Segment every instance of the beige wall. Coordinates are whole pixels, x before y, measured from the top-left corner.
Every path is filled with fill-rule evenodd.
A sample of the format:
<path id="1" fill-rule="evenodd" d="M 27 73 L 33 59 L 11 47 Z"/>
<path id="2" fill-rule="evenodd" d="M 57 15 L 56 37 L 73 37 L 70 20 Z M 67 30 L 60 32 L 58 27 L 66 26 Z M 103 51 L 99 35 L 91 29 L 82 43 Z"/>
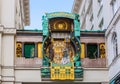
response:
<path id="1" fill-rule="evenodd" d="M 85 68 L 84 71 L 84 77 L 83 75 L 84 79 L 83 77 L 83 82 L 102 82 L 100 83 L 104 82 L 108 82 L 108 69 L 106 68 Z"/>
<path id="2" fill-rule="evenodd" d="M 35 82 L 35 83 L 46 82 L 41 80 L 41 75 L 40 68 L 35 68 L 31 69 L 33 68 L 24 69 L 20 68 L 22 69 L 19 68 L 16 68 L 15 71 L 16 82 L 32 82 L 30 83 Z M 106 68 L 99 68 L 101 69 L 93 68 L 85 68 L 84 71 L 83 81 L 79 81 L 79 82 L 84 83 L 88 82 L 88 83 L 92 82 L 90 83 L 97 83 L 95 82 L 101 83 L 109 81 L 108 80 L 108 72 Z"/>
<path id="3" fill-rule="evenodd" d="M 5 26 L 6 27 L 10 27 L 8 28 L 12 27 L 10 28 L 15 28 L 15 0 L 2 0 L 1 3 L 2 1 L 1 6 L 1 24 Z"/>
<path id="4" fill-rule="evenodd" d="M 37 82 L 35 83 L 40 82 L 41 82 L 41 75 L 40 68 L 30 68 L 26 69 L 15 69 L 15 72 L 16 82 Z"/>

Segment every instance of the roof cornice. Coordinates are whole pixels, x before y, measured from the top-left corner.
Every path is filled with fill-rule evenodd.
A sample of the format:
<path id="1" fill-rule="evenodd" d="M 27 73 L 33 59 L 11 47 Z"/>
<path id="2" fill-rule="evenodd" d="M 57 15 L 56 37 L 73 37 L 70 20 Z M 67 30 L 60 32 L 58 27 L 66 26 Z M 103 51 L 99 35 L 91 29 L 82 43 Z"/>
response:
<path id="1" fill-rule="evenodd" d="M 74 0 L 72 8 L 72 13 L 79 13 L 80 5 L 81 7 L 82 0 Z"/>
<path id="2" fill-rule="evenodd" d="M 26 26 L 29 25 L 30 25 L 30 9 L 28 8 L 30 8 L 29 4 L 29 0 L 23 0 L 24 13 L 25 20 L 24 21 Z"/>

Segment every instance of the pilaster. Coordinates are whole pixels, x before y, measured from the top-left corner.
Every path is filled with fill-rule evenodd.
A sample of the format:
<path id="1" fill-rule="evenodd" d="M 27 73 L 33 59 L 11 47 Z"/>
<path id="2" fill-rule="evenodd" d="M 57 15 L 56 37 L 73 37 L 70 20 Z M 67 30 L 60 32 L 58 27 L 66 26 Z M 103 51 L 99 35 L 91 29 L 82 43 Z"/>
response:
<path id="1" fill-rule="evenodd" d="M 1 10 L 1 24 L 5 26 L 6 27 L 14 27 L 15 25 L 15 10 L 16 12 L 15 5 L 15 1 L 17 0 L 1 0 L 1 4 L 2 3 L 0 6 Z"/>
<path id="2" fill-rule="evenodd" d="M 3 27 L 4 26 L 0 25 L 0 84 L 1 84 L 1 79 L 2 81 L 1 77 L 2 79 L 1 75 L 2 76 L 1 68 L 2 62 L 1 63 L 2 59 L 2 37 Z"/>
<path id="3" fill-rule="evenodd" d="M 14 84 L 15 80 L 14 68 L 14 64 L 15 50 L 15 39 L 16 29 L 14 28 L 3 28 L 2 39 L 2 61 L 1 59 L 2 63 L 2 68 L 1 66 L 2 72 L 2 84 Z"/>
<path id="4" fill-rule="evenodd" d="M 35 57 L 38 57 L 37 53 L 38 55 L 38 44 L 39 43 L 35 42 Z"/>

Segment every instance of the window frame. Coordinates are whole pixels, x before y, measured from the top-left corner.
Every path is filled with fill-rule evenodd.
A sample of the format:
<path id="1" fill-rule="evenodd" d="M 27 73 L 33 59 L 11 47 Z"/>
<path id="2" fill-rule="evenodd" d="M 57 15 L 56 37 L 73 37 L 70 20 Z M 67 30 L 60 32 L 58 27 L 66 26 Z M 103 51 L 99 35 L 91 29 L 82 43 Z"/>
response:
<path id="1" fill-rule="evenodd" d="M 86 55 L 87 53 L 86 57 L 90 59 L 93 59 L 100 58 L 99 55 L 99 45 L 96 43 L 88 43 L 86 46 L 86 52 L 87 50 Z M 94 58 L 90 58 L 88 55 L 88 45 L 96 45 L 97 49 L 96 52 L 97 50 L 97 55 L 95 56 L 92 57 Z"/>
<path id="2" fill-rule="evenodd" d="M 117 33 L 115 32 L 113 32 L 112 37 L 112 45 L 114 57 L 117 57 L 118 55 L 118 46 L 117 37 Z"/>
<path id="3" fill-rule="evenodd" d="M 112 0 L 111 3 L 113 14 L 113 15 L 117 12 L 118 8 L 117 1 L 116 0 Z"/>
<path id="4" fill-rule="evenodd" d="M 33 42 L 25 42 L 24 44 L 24 57 L 27 58 L 35 58 L 35 43 Z M 25 45 L 34 45 L 34 56 L 25 56 L 26 55 L 25 52 L 26 54 L 25 49 Z"/>

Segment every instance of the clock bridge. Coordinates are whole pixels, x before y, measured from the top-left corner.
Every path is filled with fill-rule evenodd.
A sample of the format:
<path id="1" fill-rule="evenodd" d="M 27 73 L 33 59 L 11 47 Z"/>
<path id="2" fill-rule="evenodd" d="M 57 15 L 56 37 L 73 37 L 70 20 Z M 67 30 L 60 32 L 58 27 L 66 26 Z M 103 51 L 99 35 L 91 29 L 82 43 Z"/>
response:
<path id="1" fill-rule="evenodd" d="M 43 60 L 41 71 L 42 76 L 42 80 L 82 80 L 83 76 L 83 70 L 81 66 L 80 54 L 81 50 L 80 43 L 80 28 L 79 15 L 70 13 L 62 12 L 56 12 L 52 13 L 46 13 L 46 15 L 42 17 L 43 23 L 42 21 L 43 31 L 43 42 L 42 46 Z"/>

